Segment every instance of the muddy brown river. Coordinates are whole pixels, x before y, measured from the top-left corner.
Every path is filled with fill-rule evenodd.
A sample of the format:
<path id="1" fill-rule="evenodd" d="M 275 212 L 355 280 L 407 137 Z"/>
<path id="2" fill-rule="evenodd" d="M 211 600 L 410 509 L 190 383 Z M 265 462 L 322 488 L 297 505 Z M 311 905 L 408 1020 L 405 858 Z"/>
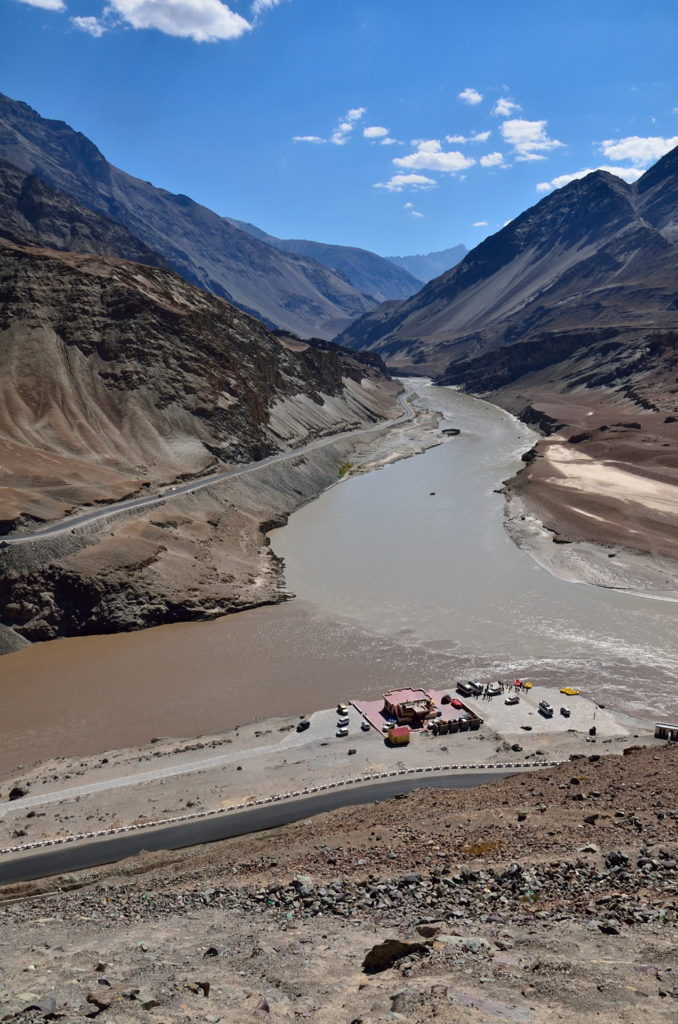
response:
<path id="1" fill-rule="evenodd" d="M 461 435 L 424 454 L 340 483 L 291 517 L 289 524 L 272 535 L 273 548 L 285 558 L 287 583 L 299 598 L 285 605 L 258 609 L 212 622 L 166 626 L 138 633 L 60 640 L 1 657 L 0 775 L 44 757 L 94 752 L 146 742 L 154 736 L 185 736 L 218 732 L 257 718 L 310 711 L 348 697 L 378 694 L 395 685 L 444 684 L 460 676 L 504 677 L 527 676 L 550 683 L 574 684 L 605 703 L 639 717 L 678 715 L 678 605 L 563 581 L 549 574 L 511 542 L 502 524 L 503 497 L 493 491 L 518 468 L 521 453 L 532 444 L 532 432 L 502 410 L 451 390 L 415 385 L 427 405 L 441 410 L 447 424 L 461 428 Z"/>

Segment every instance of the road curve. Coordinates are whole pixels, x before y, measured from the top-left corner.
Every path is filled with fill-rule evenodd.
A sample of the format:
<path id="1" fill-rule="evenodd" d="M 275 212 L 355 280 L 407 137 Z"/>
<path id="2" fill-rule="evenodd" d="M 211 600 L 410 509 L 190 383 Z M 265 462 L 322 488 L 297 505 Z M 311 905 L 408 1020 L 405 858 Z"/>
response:
<path id="1" fill-rule="evenodd" d="M 61 533 L 69 532 L 76 528 L 117 514 L 123 511 L 139 509 L 162 502 L 224 482 L 232 478 L 251 473 L 276 463 L 290 460 L 344 439 L 376 432 L 413 419 L 414 412 L 401 393 L 397 397 L 403 411 L 402 415 L 393 419 L 379 422 L 369 427 L 359 428 L 321 438 L 306 445 L 227 471 L 192 480 L 188 483 L 168 488 L 156 494 L 130 499 L 74 516 L 26 534 L 1 536 L 0 541 L 6 545 L 23 544 L 52 537 Z"/>
<path id="2" fill-rule="evenodd" d="M 486 770 L 469 773 L 455 773 L 388 780 L 348 787 L 305 797 L 160 828 L 124 834 L 100 840 L 93 840 L 20 856 L 15 855 L 0 859 L 0 886 L 27 881 L 116 862 L 144 851 L 175 850 L 270 829 L 343 807 L 379 801 L 423 787 L 448 788 L 467 788 L 499 780 L 514 772 Z"/>

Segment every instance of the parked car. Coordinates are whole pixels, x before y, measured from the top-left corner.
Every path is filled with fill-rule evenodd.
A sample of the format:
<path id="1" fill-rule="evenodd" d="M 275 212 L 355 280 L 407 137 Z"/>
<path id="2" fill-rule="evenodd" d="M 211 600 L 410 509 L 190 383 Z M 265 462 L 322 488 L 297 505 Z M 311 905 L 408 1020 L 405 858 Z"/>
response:
<path id="1" fill-rule="evenodd" d="M 464 705 L 463 705 L 462 701 L 457 698 L 452 698 L 450 701 L 450 705 L 457 709 L 463 709 Z"/>
<path id="2" fill-rule="evenodd" d="M 561 715 L 567 718 L 569 718 L 571 714 L 570 708 L 566 706 L 561 706 L 560 711 Z"/>
<path id="3" fill-rule="evenodd" d="M 306 719 L 302 719 L 304 720 L 299 721 L 296 727 L 296 731 L 300 733 L 306 730 L 310 727 L 310 720 Z"/>
<path id="4" fill-rule="evenodd" d="M 348 728 L 344 727 L 338 727 L 336 732 L 336 736 L 339 737 L 347 737 L 348 735 Z"/>
<path id="5" fill-rule="evenodd" d="M 371 727 L 369 723 L 368 722 L 363 720 L 361 724 L 361 730 L 365 732 L 369 732 Z"/>
<path id="6" fill-rule="evenodd" d="M 486 687 L 486 691 L 489 695 L 494 696 L 499 695 L 502 691 L 500 684 L 497 682 L 491 683 Z"/>
<path id="7" fill-rule="evenodd" d="M 342 717 L 338 718 L 337 723 L 338 727 L 348 727 L 350 723 L 349 722 L 349 718 L 347 717 Z"/>
<path id="8" fill-rule="evenodd" d="M 543 700 L 539 702 L 538 709 L 539 711 L 544 717 L 549 718 L 553 717 L 553 708 L 547 701 Z"/>
<path id="9" fill-rule="evenodd" d="M 504 703 L 507 705 L 515 705 L 520 703 L 520 697 L 515 693 L 510 693 L 505 699 Z"/>

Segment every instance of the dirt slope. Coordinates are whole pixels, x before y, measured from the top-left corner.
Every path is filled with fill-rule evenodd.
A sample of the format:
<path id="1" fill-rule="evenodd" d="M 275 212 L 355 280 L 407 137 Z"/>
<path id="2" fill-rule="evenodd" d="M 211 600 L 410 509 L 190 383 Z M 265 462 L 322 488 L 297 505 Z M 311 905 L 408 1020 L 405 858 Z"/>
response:
<path id="1" fill-rule="evenodd" d="M 13 954 L 2 958 L 6 1021 L 38 1021 L 57 1010 L 70 1022 L 97 1013 L 103 1021 L 141 1020 L 238 1022 L 261 1019 L 380 1024 L 393 1020 L 450 1024 L 578 1024 L 592 1018 L 604 1024 L 635 1024 L 642 1019 L 660 1024 L 674 1020 L 678 987 L 675 965 L 677 838 L 672 786 L 677 751 L 657 748 L 599 760 L 586 758 L 543 773 L 465 791 L 421 791 L 383 804 L 344 810 L 279 830 L 173 855 L 144 855 L 123 865 L 6 890 L 3 898 L 33 897 L 23 902 L 0 904 L 0 944 Z"/>

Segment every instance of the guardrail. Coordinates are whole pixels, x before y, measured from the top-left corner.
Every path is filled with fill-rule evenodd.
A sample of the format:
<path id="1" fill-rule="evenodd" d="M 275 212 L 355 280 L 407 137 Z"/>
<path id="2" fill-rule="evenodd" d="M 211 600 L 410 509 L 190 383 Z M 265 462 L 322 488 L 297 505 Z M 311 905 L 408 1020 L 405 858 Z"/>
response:
<path id="1" fill-rule="evenodd" d="M 0 855 L 21 853 L 76 842 L 107 837 L 141 830 L 168 826 L 217 815 L 228 814 L 290 799 L 295 799 L 347 786 L 391 778 L 424 773 L 482 770 L 540 768 L 553 767 L 565 762 L 553 760 L 524 763 L 491 763 L 427 766 L 373 773 L 289 792 L 242 802 L 226 808 L 215 808 L 159 820 L 150 821 L 39 841 L 32 843 L 0 849 Z"/>

